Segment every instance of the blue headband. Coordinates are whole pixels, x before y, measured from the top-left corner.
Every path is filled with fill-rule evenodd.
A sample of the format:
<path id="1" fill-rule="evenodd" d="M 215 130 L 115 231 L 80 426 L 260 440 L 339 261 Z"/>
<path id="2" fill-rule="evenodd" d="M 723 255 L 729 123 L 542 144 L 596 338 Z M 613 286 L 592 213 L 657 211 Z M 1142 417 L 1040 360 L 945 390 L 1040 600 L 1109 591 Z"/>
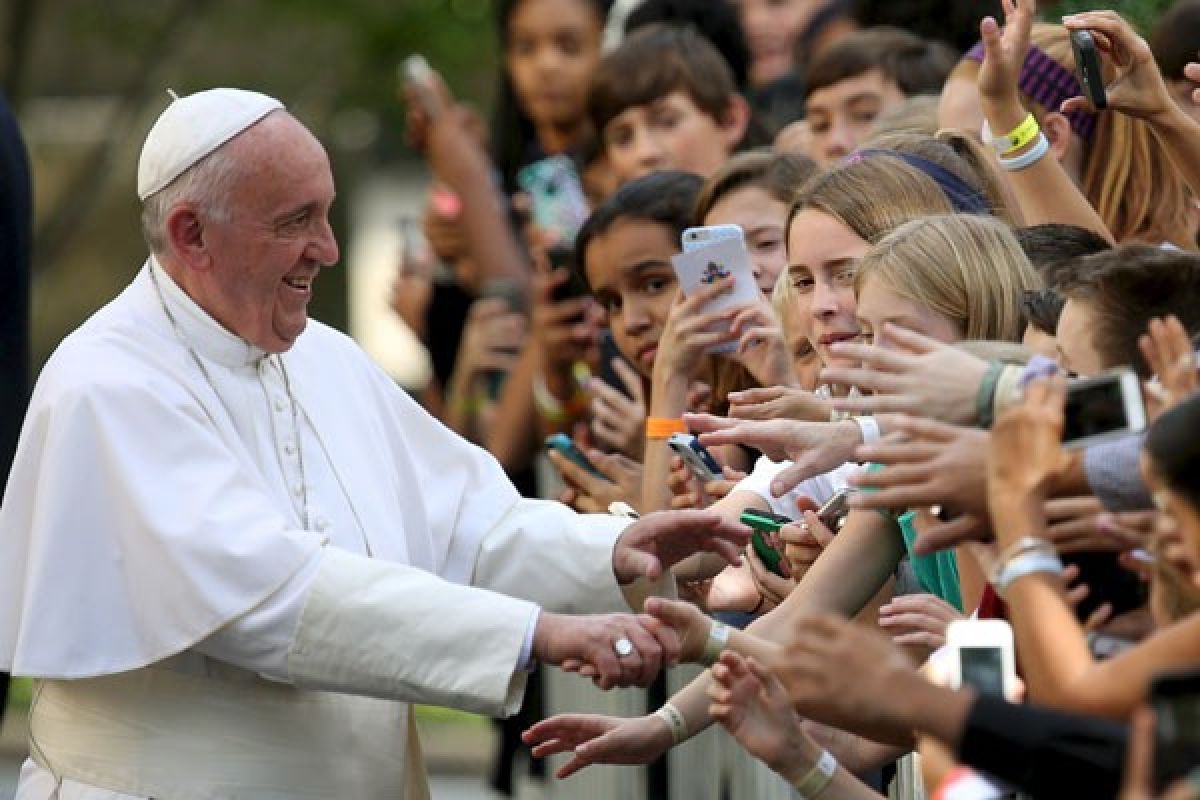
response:
<path id="1" fill-rule="evenodd" d="M 953 173 L 928 159 L 906 153 L 882 149 L 865 149 L 857 151 L 850 156 L 851 163 L 867 157 L 881 155 L 896 158 L 923 173 L 936 182 L 956 212 L 989 215 L 994 211 L 985 196 Z"/>

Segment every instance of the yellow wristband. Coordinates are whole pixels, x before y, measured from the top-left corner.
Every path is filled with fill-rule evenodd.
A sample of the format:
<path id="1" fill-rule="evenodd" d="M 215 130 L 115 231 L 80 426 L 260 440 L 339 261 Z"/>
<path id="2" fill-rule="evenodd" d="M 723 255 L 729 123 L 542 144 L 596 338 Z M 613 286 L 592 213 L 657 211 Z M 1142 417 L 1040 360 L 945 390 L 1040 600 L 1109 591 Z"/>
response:
<path id="1" fill-rule="evenodd" d="M 667 439 L 674 433 L 688 433 L 688 428 L 682 419 L 676 418 L 648 417 L 646 421 L 646 439 L 651 440 Z"/>
<path id="2" fill-rule="evenodd" d="M 1032 143 L 1041 131 L 1039 123 L 1032 113 L 1028 113 L 1023 121 L 1011 131 L 1005 135 L 992 140 L 992 145 L 1000 156 L 1008 156 Z"/>

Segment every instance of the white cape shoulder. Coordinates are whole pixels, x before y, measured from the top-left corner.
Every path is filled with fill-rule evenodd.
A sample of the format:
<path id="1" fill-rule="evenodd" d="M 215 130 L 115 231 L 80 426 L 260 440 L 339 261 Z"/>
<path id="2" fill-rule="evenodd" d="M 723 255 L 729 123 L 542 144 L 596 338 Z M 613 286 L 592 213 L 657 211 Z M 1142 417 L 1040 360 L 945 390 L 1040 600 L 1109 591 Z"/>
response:
<path id="1" fill-rule="evenodd" d="M 39 378 L 21 436 L 0 515 L 0 667 L 17 675 L 59 678 L 87 677 L 134 669 L 182 651 L 261 602 L 314 555 L 323 542 L 318 536 L 292 528 L 216 431 L 198 396 L 200 391 L 186 371 L 187 354 L 144 298 L 146 286 L 138 281 L 64 341 Z M 130 445 L 154 441 L 154 447 Z"/>

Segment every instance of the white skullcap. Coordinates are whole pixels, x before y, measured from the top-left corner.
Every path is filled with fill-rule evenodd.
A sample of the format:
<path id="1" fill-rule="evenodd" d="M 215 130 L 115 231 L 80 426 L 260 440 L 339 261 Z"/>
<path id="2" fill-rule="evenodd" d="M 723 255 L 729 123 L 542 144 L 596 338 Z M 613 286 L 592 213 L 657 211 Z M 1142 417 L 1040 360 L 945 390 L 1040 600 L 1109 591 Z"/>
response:
<path id="1" fill-rule="evenodd" d="M 174 100 L 161 114 L 148 134 L 142 149 L 138 165 L 137 190 L 139 199 L 143 200 L 165 188 L 182 173 L 238 134 L 255 124 L 270 112 L 285 108 L 280 101 L 260 93 L 230 88 L 218 88 L 198 92 L 179 99 L 171 92 Z"/>

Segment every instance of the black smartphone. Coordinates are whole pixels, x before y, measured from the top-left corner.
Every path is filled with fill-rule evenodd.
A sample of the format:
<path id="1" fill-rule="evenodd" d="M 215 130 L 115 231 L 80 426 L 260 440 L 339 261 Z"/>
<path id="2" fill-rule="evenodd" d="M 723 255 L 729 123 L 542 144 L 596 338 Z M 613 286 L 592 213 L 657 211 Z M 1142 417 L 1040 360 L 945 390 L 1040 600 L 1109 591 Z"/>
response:
<path id="1" fill-rule="evenodd" d="M 570 245 L 562 244 L 556 244 L 547 249 L 547 258 L 552 268 L 559 269 L 566 269 L 569 274 L 568 279 L 554 288 L 551 296 L 555 303 L 560 303 L 570 299 L 589 296 L 590 291 L 584 280 L 574 267 L 574 250 Z"/>
<path id="2" fill-rule="evenodd" d="M 1076 73 L 1085 95 L 1097 110 L 1105 109 L 1107 105 L 1105 85 L 1099 54 L 1094 38 L 1090 32 L 1085 30 L 1070 31 L 1070 36 L 1076 68 Z"/>
<path id="3" fill-rule="evenodd" d="M 614 360 L 621 359 L 637 374 L 637 370 L 621 352 L 617 346 L 610 330 L 605 328 L 600 337 L 600 353 L 599 378 L 606 384 L 618 390 L 628 398 L 633 399 L 630 390 L 617 372 L 613 365 Z"/>
<path id="4" fill-rule="evenodd" d="M 1154 784 L 1156 794 L 1164 791 L 1174 781 L 1185 775 L 1200 762 L 1200 667 L 1158 675 L 1153 681 L 1150 690 L 1150 702 L 1156 717 L 1154 764 Z"/>
<path id="5" fill-rule="evenodd" d="M 760 559 L 771 573 L 784 577 L 780 566 L 783 556 L 780 552 L 773 548 L 766 538 L 766 534 L 777 532 L 785 525 L 793 521 L 788 517 L 754 509 L 745 509 L 740 516 L 741 523 L 751 528 L 753 532 L 751 540 L 752 546 Z"/>

